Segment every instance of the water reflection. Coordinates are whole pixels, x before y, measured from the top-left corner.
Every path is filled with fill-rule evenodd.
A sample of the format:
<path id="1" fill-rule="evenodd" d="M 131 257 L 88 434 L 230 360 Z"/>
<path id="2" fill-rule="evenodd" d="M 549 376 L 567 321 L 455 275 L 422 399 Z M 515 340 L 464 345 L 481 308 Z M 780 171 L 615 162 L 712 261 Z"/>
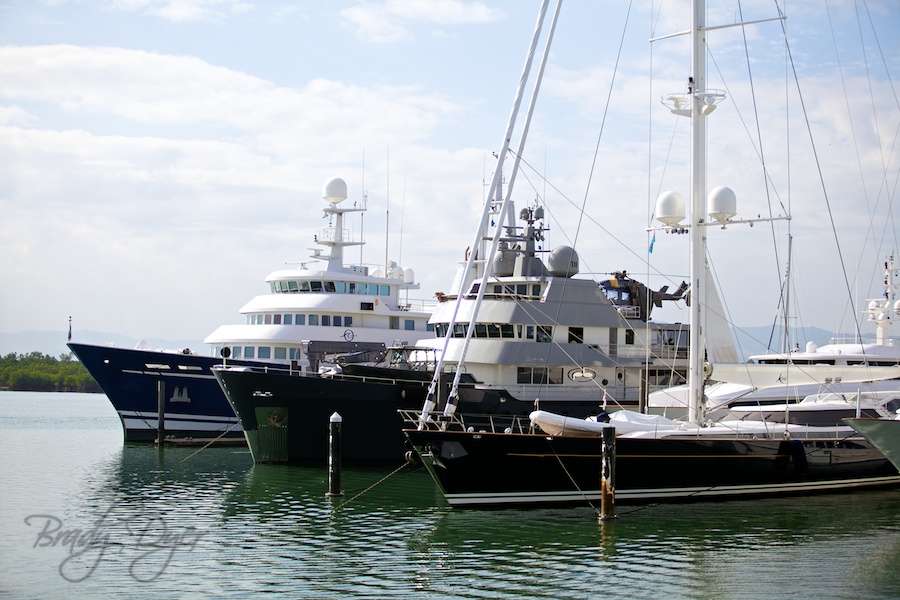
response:
<path id="1" fill-rule="evenodd" d="M 4 509 L 0 522 L 12 534 L 0 539 L 0 557 L 4 563 L 0 592 L 16 597 L 129 596 L 153 594 L 164 597 L 214 594 L 234 598 L 273 592 L 290 597 L 520 597 L 697 598 L 765 598 L 791 596 L 896 598 L 900 583 L 900 491 L 745 502 L 620 507 L 619 519 L 601 524 L 592 509 L 463 511 L 449 509 L 424 471 L 345 467 L 342 479 L 345 497 L 328 499 L 326 467 L 255 466 L 244 448 L 167 448 L 162 454 L 151 446 L 123 445 L 118 431 L 108 427 L 67 429 L 57 424 L 29 429 L 23 420 L 0 435 L 5 485 L 0 493 Z M 102 517 L 102 529 L 115 543 L 92 572 L 91 554 L 62 572 L 60 566 L 70 553 L 65 547 L 34 547 L 36 525 L 25 525 L 24 517 L 38 512 L 57 516 L 67 527 L 88 529 Z M 189 531 L 201 534 L 192 545 Z M 88 573 L 81 583 L 70 582 Z"/>

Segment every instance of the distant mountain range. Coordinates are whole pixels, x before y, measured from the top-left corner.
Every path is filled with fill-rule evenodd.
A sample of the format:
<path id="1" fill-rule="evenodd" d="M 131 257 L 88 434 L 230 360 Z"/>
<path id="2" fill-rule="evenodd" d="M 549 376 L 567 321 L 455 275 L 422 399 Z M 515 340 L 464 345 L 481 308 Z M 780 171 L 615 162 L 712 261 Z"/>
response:
<path id="1" fill-rule="evenodd" d="M 0 356 L 4 356 L 10 353 L 25 354 L 36 352 L 56 357 L 70 352 L 66 345 L 67 341 L 67 331 L 23 331 L 11 333 L 0 332 Z M 134 348 L 142 341 L 118 334 L 90 331 L 78 331 L 73 337 L 72 341 L 91 344 L 110 345 L 125 348 Z M 200 340 L 169 340 L 154 338 L 145 338 L 146 346 L 153 349 L 159 348 L 178 349 L 189 348 L 201 355 L 207 353 L 207 346 Z"/>
<path id="2" fill-rule="evenodd" d="M 24 331 L 12 333 L 0 332 L 0 357 L 10 353 L 25 354 L 36 352 L 56 357 L 68 353 L 66 331 Z M 745 359 L 749 356 L 765 353 L 770 337 L 773 341 L 773 348 L 779 349 L 780 330 L 776 330 L 773 335 L 771 327 L 746 327 L 739 330 L 736 336 L 738 355 Z M 91 331 L 78 331 L 72 340 L 83 343 L 110 345 L 125 348 L 134 348 L 142 341 L 117 334 Z M 153 348 L 179 349 L 188 348 L 202 355 L 208 353 L 208 347 L 200 340 L 170 340 L 154 338 L 146 338 L 146 347 Z M 807 342 L 815 342 L 819 347 L 826 344 L 836 335 L 820 328 L 801 328 L 794 337 L 801 349 L 805 349 Z M 851 338 L 855 336 L 842 334 L 836 337 L 846 337 Z M 863 337 L 873 339 L 874 333 Z"/>

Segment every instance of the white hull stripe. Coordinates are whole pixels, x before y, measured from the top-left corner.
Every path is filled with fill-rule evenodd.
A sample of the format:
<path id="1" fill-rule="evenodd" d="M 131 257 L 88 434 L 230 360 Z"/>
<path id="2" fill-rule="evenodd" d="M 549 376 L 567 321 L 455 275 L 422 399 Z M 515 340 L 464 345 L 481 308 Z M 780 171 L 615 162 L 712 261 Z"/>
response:
<path id="1" fill-rule="evenodd" d="M 808 482 L 795 482 L 780 484 L 654 489 L 642 489 L 615 491 L 616 500 L 653 500 L 699 498 L 725 496 L 753 496 L 761 494 L 781 494 L 837 490 L 887 485 L 900 485 L 900 476 Z M 590 500 L 599 500 L 600 490 L 589 490 L 584 492 L 572 491 L 450 494 L 445 494 L 450 506 L 461 506 L 503 504 L 533 504 L 566 502 L 571 503 Z"/>
<path id="2" fill-rule="evenodd" d="M 165 412 L 165 421 L 174 420 L 172 421 L 184 420 L 201 421 L 227 423 L 233 423 L 238 421 L 237 416 L 217 416 L 200 414 Z M 157 420 L 158 413 L 155 411 L 148 411 L 144 412 L 140 411 L 123 411 L 117 411 L 121 417 L 126 418 L 132 417 L 132 418 Z"/>

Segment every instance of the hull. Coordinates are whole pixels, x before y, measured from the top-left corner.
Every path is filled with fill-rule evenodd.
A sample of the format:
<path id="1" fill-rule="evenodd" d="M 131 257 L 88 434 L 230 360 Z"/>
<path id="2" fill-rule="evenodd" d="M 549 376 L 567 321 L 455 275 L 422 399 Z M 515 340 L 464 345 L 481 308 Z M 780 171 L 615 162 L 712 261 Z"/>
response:
<path id="1" fill-rule="evenodd" d="M 214 373 L 234 412 L 239 418 L 254 461 L 260 463 L 324 461 L 328 456 L 330 416 L 336 412 L 342 416 L 341 455 L 344 462 L 397 462 L 403 460 L 406 450 L 398 408 L 421 408 L 431 378 L 426 374 L 417 381 L 411 373 L 403 380 L 380 377 L 353 379 L 332 379 L 315 375 L 293 376 L 279 374 L 217 369 Z"/>
<path id="2" fill-rule="evenodd" d="M 851 426 L 885 455 L 896 467 L 900 470 L 900 420 L 854 418 L 845 420 Z"/>
<path id="3" fill-rule="evenodd" d="M 193 355 L 72 343 L 69 347 L 101 387 L 120 417 L 126 441 L 152 442 L 158 438 L 158 388 L 160 381 L 164 386 L 165 404 L 164 423 L 166 435 L 181 438 L 241 438 L 243 434 L 236 416 L 224 396 L 211 370 L 214 365 L 222 363 L 221 359 Z"/>
<path id="4" fill-rule="evenodd" d="M 639 439 L 617 438 L 615 464 L 615 503 L 640 503 L 753 497 L 841 491 L 900 485 L 898 473 L 885 457 L 862 438 L 802 440 L 728 439 Z M 548 435 L 405 430 L 405 434 L 453 507 L 568 506 L 599 505 L 602 458 L 600 437 L 552 437 Z"/>
<path id="5" fill-rule="evenodd" d="M 402 432 L 404 421 L 398 411 L 420 411 L 433 376 L 430 372 L 381 367 L 346 365 L 341 375 L 323 377 L 316 374 L 290 375 L 271 370 L 267 372 L 235 369 L 214 369 L 214 373 L 242 426 L 255 462 L 324 462 L 328 456 L 329 420 L 334 412 L 342 416 L 342 460 L 346 462 L 396 462 L 404 460 L 409 447 Z M 526 417 L 534 408 L 533 403 L 519 400 L 497 390 L 486 391 L 475 388 L 471 380 L 460 385 L 458 411 L 466 414 L 466 421 L 479 428 L 490 427 L 495 420 L 514 416 Z M 559 411 L 585 415 L 596 410 L 596 399 L 556 403 Z"/>

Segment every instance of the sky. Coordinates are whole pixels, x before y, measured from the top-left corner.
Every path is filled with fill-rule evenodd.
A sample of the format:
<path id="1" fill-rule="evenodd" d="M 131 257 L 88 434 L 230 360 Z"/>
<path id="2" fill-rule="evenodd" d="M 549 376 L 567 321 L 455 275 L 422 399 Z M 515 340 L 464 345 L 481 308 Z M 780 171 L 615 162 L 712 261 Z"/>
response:
<path id="1" fill-rule="evenodd" d="M 0 17 L 0 332 L 41 331 L 91 330 L 142 338 L 201 340 L 221 324 L 243 322 L 237 310 L 253 296 L 267 292 L 266 274 L 307 259 L 314 235 L 324 227 L 322 185 L 334 176 L 345 179 L 353 202 L 366 201 L 369 211 L 353 235 L 365 237 L 362 261 L 375 265 L 390 259 L 413 271 L 422 288 L 410 296 L 427 300 L 448 288 L 473 238 L 538 15 L 537 0 L 392 0 L 283 2 L 243 0 L 3 0 Z M 892 209 L 900 175 L 900 5 L 894 0 L 794 0 L 780 5 L 788 19 L 709 32 L 708 87 L 727 91 L 709 122 L 708 188 L 727 184 L 738 195 L 738 218 L 791 214 L 791 221 L 707 229 L 710 261 L 729 316 L 737 327 L 769 325 L 777 318 L 789 247 L 792 324 L 852 332 L 860 303 L 880 293 L 883 260 L 898 249 L 898 225 Z M 689 26 L 689 3 L 568 1 L 561 13 L 512 196 L 518 208 L 541 198 L 549 217 L 546 250 L 565 243 L 577 247 L 585 277 L 625 270 L 653 288 L 688 279 L 688 237 L 659 232 L 649 254 L 655 199 L 665 189 L 689 196 L 689 124 L 659 102 L 664 93 L 684 93 L 691 60 L 685 36 L 649 42 Z M 710 1 L 709 26 L 776 17 L 773 0 Z M 687 321 L 682 303 L 655 314 L 657 321 Z M 518 147 L 524 108 L 511 144 Z"/>

